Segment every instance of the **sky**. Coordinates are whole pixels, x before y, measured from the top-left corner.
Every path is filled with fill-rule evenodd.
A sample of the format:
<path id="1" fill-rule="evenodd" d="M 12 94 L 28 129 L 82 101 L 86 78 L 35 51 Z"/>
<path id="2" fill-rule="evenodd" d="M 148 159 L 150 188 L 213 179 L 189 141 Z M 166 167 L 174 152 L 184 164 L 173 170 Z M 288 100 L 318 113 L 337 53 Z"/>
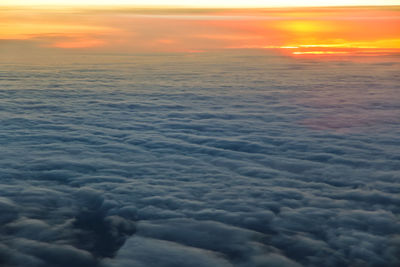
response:
<path id="1" fill-rule="evenodd" d="M 132 7 L 120 7 L 124 5 L 141 6 L 143 2 L 131 0 L 104 0 L 100 1 L 88 0 L 60 0 L 56 1 L 42 0 L 0 0 L 0 5 L 8 6 L 0 10 L 0 46 L 3 51 L 7 50 L 12 55 L 24 54 L 27 50 L 37 53 L 47 53 L 53 51 L 75 51 L 119 53 L 140 53 L 179 52 L 188 53 L 235 49 L 255 49 L 272 50 L 291 56 L 338 56 L 366 54 L 371 55 L 397 54 L 400 50 L 400 6 L 390 6 L 400 4 L 400 0 L 350 0 L 322 0 L 300 1 L 293 0 L 273 1 L 259 0 L 250 2 L 242 0 L 233 1 L 219 0 L 191 1 L 193 0 L 179 1 L 155 0 L 145 2 L 153 9 L 136 9 Z M 269 7 L 269 9 L 248 9 L 244 7 Z M 364 7 L 342 7 L 346 5 L 356 5 Z M 184 9 L 171 7 L 179 7 L 188 6 Z M 218 6 L 222 9 L 210 9 Z M 286 6 L 280 9 L 276 6 Z M 166 6 L 171 9 L 162 9 Z"/>
<path id="2" fill-rule="evenodd" d="M 199 1 L 193 0 L 151 0 L 147 1 L 129 0 L 52 0 L 1 0 L 0 5 L 22 5 L 26 6 L 39 5 L 105 5 L 123 5 L 146 6 L 186 6 L 199 7 L 197 6 L 206 7 L 265 7 L 284 6 L 288 7 L 299 6 L 357 6 L 380 5 L 400 5 L 400 0 L 310 0 L 306 1 L 296 0 L 283 0 L 279 1 L 265 0 L 256 0 L 252 1 L 240 0 L 203 0 Z"/>
<path id="3" fill-rule="evenodd" d="M 304 56 L 309 55 L 318 56 L 373 55 L 378 56 L 400 52 L 400 11 L 398 7 L 316 7 L 318 8 L 253 9 L 238 9 L 234 10 L 224 9 L 153 9 L 149 10 L 139 9 L 68 9 L 58 8 L 48 9 L 6 8 L 0 11 L 0 46 L 6 55 L 18 56 L 35 51 L 36 54 L 53 52 L 72 51 L 119 53 L 198 53 L 210 51 L 240 49 L 256 49 L 267 50 L 291 56 Z"/>

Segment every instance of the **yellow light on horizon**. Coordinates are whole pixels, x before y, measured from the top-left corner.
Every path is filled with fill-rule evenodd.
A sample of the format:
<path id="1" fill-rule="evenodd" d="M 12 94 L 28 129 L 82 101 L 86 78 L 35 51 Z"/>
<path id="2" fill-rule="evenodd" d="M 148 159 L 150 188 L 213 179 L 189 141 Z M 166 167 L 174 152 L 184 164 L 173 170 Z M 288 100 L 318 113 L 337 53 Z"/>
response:
<path id="1" fill-rule="evenodd" d="M 291 54 L 296 55 L 326 55 L 343 54 L 347 54 L 350 52 L 336 51 L 307 51 L 305 52 L 294 52 Z"/>
<path id="2" fill-rule="evenodd" d="M 279 23 L 279 27 L 283 29 L 284 30 L 286 30 L 297 33 L 313 33 L 324 32 L 329 31 L 330 27 L 330 25 L 326 23 L 324 23 L 320 21 L 285 21 Z"/>

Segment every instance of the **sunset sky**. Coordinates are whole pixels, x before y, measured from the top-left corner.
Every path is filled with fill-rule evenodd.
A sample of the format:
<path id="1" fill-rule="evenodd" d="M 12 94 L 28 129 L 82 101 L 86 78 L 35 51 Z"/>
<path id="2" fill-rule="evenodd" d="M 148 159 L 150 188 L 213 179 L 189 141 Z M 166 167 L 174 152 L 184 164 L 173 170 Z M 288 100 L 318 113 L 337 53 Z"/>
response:
<path id="1" fill-rule="evenodd" d="M 12 53 L 19 54 L 18 49 L 25 51 L 35 50 L 44 52 L 56 49 L 69 50 L 82 50 L 96 52 L 122 52 L 126 53 L 159 52 L 200 52 L 231 49 L 259 49 L 272 50 L 292 56 L 305 55 L 341 55 L 358 54 L 379 55 L 398 52 L 400 48 L 400 11 L 398 7 L 366 7 L 362 8 L 346 7 L 319 7 L 321 8 L 249 9 L 164 9 L 125 9 L 109 10 L 105 8 L 93 10 L 89 9 L 68 9 L 58 8 L 46 9 L 6 8 L 0 11 L 0 45 Z"/>
<path id="2" fill-rule="evenodd" d="M 137 8 L 142 2 L 125 0 L 113 1 L 108 0 L 100 1 L 83 0 L 79 1 L 66 1 L 24 0 L 12 1 L 2 0 L 0 4 L 7 6 L 0 10 L 0 45 L 7 54 L 20 54 L 19 50 L 40 53 L 59 50 L 98 52 L 149 53 L 158 52 L 181 52 L 188 53 L 238 49 L 259 49 L 277 52 L 281 54 L 293 56 L 307 56 L 382 55 L 400 52 L 400 6 L 382 6 L 395 4 L 400 1 L 387 0 L 383 1 L 372 0 L 366 1 L 337 1 L 327 0 L 299 1 L 291 0 L 279 1 L 279 6 L 288 6 L 284 8 L 274 7 L 278 1 L 252 1 L 250 6 L 243 1 L 170 1 L 156 0 L 145 3 L 154 7 L 149 9 Z M 230 7 L 270 7 L 265 9 L 228 8 Z M 339 5 L 362 5 L 365 7 L 333 7 Z M 195 6 L 203 8 L 180 8 L 171 6 Z M 160 6 L 170 6 L 166 9 Z M 208 7 L 222 7 L 210 9 Z"/>

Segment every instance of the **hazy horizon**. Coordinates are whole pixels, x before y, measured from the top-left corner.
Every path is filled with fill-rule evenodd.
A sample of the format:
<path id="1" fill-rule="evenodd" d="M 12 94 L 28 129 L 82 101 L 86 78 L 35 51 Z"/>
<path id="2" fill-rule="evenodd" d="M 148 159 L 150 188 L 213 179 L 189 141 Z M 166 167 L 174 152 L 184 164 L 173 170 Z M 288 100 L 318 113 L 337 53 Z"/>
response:
<path id="1" fill-rule="evenodd" d="M 0 5 L 20 5 L 24 6 L 47 5 L 58 6 L 56 5 L 75 6 L 73 5 L 82 6 L 82 5 L 89 6 L 154 6 L 165 7 L 169 6 L 204 7 L 236 7 L 240 8 L 253 7 L 259 8 L 272 7 L 286 7 L 335 6 L 389 6 L 400 5 L 399 0 L 316 0 L 308 0 L 304 1 L 292 0 L 282 0 L 277 3 L 276 1 L 266 0 L 255 0 L 250 3 L 244 0 L 204 0 L 200 1 L 188 0 L 183 1 L 171 0 L 152 0 L 146 1 L 146 4 L 138 0 L 1 0 Z"/>

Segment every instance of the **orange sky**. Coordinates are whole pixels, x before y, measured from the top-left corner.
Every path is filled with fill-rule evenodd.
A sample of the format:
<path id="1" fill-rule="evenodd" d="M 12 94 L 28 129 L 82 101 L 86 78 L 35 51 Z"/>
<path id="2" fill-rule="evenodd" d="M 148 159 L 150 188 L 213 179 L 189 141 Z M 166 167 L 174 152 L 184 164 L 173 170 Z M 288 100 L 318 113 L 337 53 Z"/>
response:
<path id="1" fill-rule="evenodd" d="M 377 55 L 398 53 L 400 49 L 400 7 L 337 7 L 333 8 L 256 9 L 124 9 L 118 10 L 96 9 L 50 9 L 42 10 L 38 9 L 4 8 L 0 11 L 0 50 L 3 43 L 19 42 L 18 49 L 22 49 L 24 43 L 31 48 L 48 49 L 135 53 L 170 52 L 197 52 L 226 49 L 266 49 L 293 56 L 308 55 L 339 55 L 350 54 Z"/>

